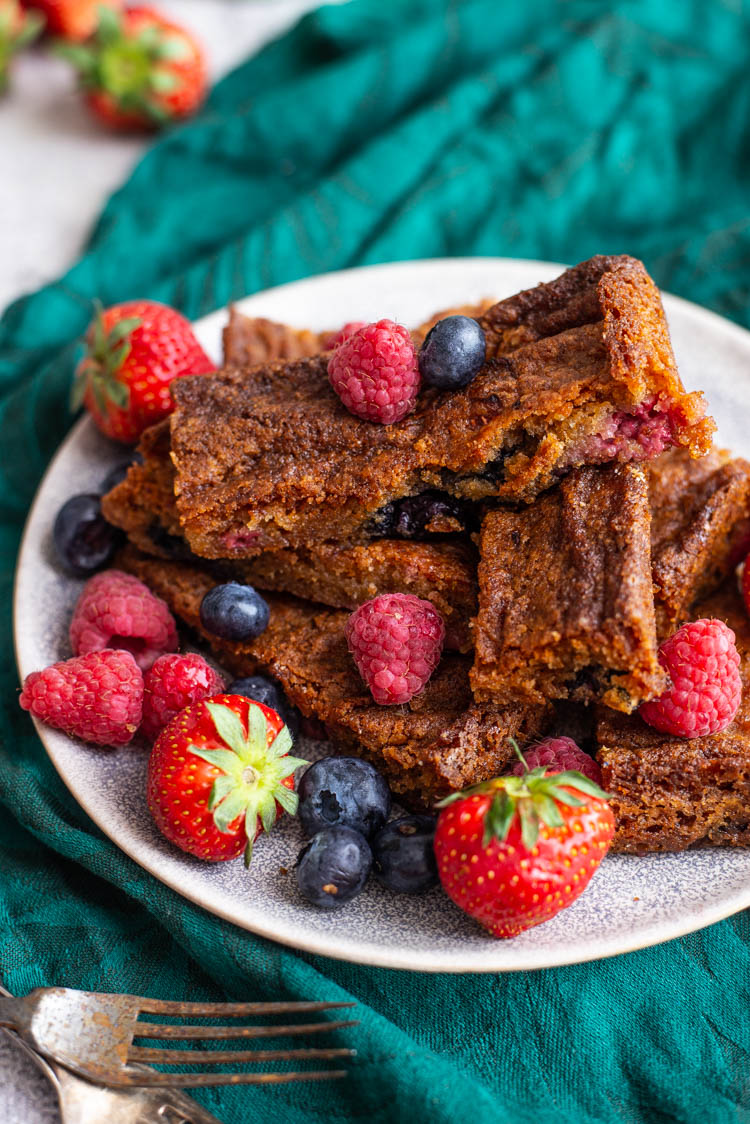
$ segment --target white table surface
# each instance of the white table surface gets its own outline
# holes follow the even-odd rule
[[[147,144],[143,140],[111,134],[99,127],[78,100],[69,68],[62,62],[35,50],[22,56],[14,67],[10,94],[0,104],[0,310],[22,293],[35,289],[64,271],[75,259],[96,216],[111,192],[123,181]],[[159,8],[196,32],[206,47],[212,76],[216,79],[296,21],[303,12],[318,5],[312,0],[157,0]],[[24,1054],[0,1031],[0,1123],[5,1124],[59,1124],[56,1102],[46,1081]]]

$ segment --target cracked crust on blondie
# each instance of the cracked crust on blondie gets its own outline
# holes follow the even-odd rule
[[[733,458],[728,451],[712,449],[704,458],[692,459],[682,450],[669,451],[647,466],[652,514],[652,565],[658,634],[664,638],[687,620],[693,604],[716,589],[750,549],[750,464],[742,458]]]
[[[215,582],[210,574],[197,566],[148,558],[128,546],[117,559],[117,565],[136,575],[167,602],[174,613],[209,644],[221,665],[238,677],[261,669],[278,679],[288,697],[306,716],[320,720],[337,747],[367,757],[383,772],[400,801],[428,807],[436,798],[502,773],[514,757],[509,736],[524,744],[541,733],[550,713],[548,706],[478,704],[472,700],[468,677],[470,660],[465,656],[446,654],[425,689],[404,706],[382,707],[374,703],[349,654],[345,639],[346,611],[316,606],[290,597],[269,595],[270,624],[263,634],[248,644],[234,644],[216,639],[201,629],[199,615],[200,600]]]
[[[665,688],[666,678],[658,661],[650,557],[650,515],[646,477],[642,468],[632,464],[574,470],[557,487],[523,510],[499,509],[486,514],[480,535],[479,610],[475,625],[475,660],[470,677],[475,697],[481,700],[521,700],[537,702],[560,697],[588,703],[597,697],[609,706],[627,713]]]
[[[467,500],[529,501],[575,465],[647,459],[674,443],[699,456],[708,449],[713,428],[700,394],[685,394],[677,373],[658,291],[640,262],[627,257],[596,258],[568,271],[555,281],[498,303],[480,318],[489,340],[488,360],[472,384],[460,391],[423,390],[413,414],[387,427],[350,416],[328,384],[325,356],[174,381],[176,407],[171,419],[171,453],[177,472],[175,491],[183,533],[196,554],[206,557],[247,556],[288,547],[311,546],[326,540],[361,542],[370,538],[379,512],[391,502],[435,488]]]
[[[696,606],[692,618],[716,617],[726,622],[735,632],[741,663],[743,694],[738,713],[729,727],[720,733],[692,739],[670,737],[649,727],[637,715],[623,716],[601,708],[597,724],[597,758],[603,771],[603,786],[610,796],[618,827],[611,849],[624,852],[677,851],[701,845],[750,845],[750,621],[732,577],[716,593]]]

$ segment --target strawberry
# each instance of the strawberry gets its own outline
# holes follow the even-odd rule
[[[6,90],[11,59],[15,53],[32,42],[41,31],[44,21],[38,14],[25,12],[18,0],[0,0],[0,94]]]
[[[161,832],[182,850],[208,861],[226,861],[245,853],[245,865],[249,865],[254,839],[262,830],[269,831],[282,811],[295,815],[298,801],[294,788],[294,770],[307,762],[288,755],[293,740],[277,712],[244,696],[221,694],[186,707],[163,729],[152,749],[148,767],[147,794],[149,808]]]
[[[47,32],[54,34],[73,42],[80,42],[89,38],[96,30],[99,20],[99,11],[101,7],[115,8],[120,6],[120,0],[26,0],[27,5],[40,11],[44,17]]]
[[[86,336],[86,353],[77,367],[72,402],[74,409],[84,403],[98,427],[108,436],[126,443],[134,443],[144,430],[169,414],[174,407],[169,387],[173,379],[185,375],[209,373],[216,367],[201,348],[188,321],[180,314],[167,306],[149,300],[127,302],[104,310],[98,309]]]
[[[83,45],[62,44],[57,51],[75,67],[89,107],[109,127],[120,130],[152,130],[192,114],[203,101],[207,86],[207,73],[202,49],[190,32],[164,17],[153,8],[133,6],[118,12],[106,7],[99,10],[99,23],[90,41]]]
[[[453,901],[496,936],[507,938],[548,920],[568,906],[582,893],[607,851],[615,830],[614,816],[600,787],[577,771],[548,773],[545,765],[518,776],[500,777],[442,800],[434,844],[441,884]]]

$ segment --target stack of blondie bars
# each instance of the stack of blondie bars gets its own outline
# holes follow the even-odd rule
[[[231,313],[224,335],[224,369],[214,374],[174,382],[175,411],[141,439],[141,460],[102,502],[107,519],[127,532],[130,542],[117,563],[143,579],[237,676],[260,670],[275,677],[302,714],[321,723],[334,746],[370,757],[404,803],[419,805],[507,771],[514,757],[510,737],[525,745],[547,733],[572,733],[599,761],[617,820],[615,851],[677,850],[700,844],[750,844],[750,692],[727,730],[692,741],[659,734],[638,718],[637,707],[666,688],[658,644],[689,618],[720,616],[736,633],[744,684],[750,680],[750,625],[733,572],[750,545],[750,464],[712,447],[713,425],[700,394],[686,394],[678,376],[659,294],[640,261],[621,256],[592,258],[548,283],[506,299],[459,311],[480,321],[488,345],[485,365],[462,391],[422,390],[415,410],[400,422],[382,426],[350,415],[328,384],[327,353],[332,333],[318,334]],[[377,706],[354,666],[344,635],[350,610],[380,593],[397,591],[431,600],[446,621],[446,651],[427,687],[404,706]],[[271,611],[267,630],[248,643],[228,643],[201,631],[199,604],[212,585],[232,578],[262,589]],[[413,333],[418,343],[443,312]]]

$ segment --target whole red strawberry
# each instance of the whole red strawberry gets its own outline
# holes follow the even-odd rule
[[[270,831],[282,810],[295,815],[298,801],[294,788],[294,770],[307,762],[288,755],[293,740],[276,711],[242,696],[221,694],[186,707],[163,729],[152,750],[148,767],[147,795],[149,808],[162,834],[183,850],[207,861],[231,860],[244,853],[246,865],[250,862],[253,842],[261,830]]]
[[[547,774],[545,765],[519,776],[507,776],[490,781],[442,801],[434,843],[441,885],[454,902],[496,936],[507,938],[548,920],[568,906],[582,893],[608,849],[615,830],[614,816],[600,787],[576,771]]]
[[[44,22],[41,16],[36,13],[25,12],[18,0],[0,0],[0,94],[7,88],[10,63],[13,55],[34,40],[40,32]]]
[[[132,6],[119,13],[108,8],[100,8],[98,27],[90,41],[73,49],[62,47],[59,52],[71,62],[79,73],[80,84],[90,108],[107,126],[120,130],[151,130],[191,115],[204,100],[207,82],[206,67],[202,49],[190,32],[162,16],[157,10],[144,6]]]
[[[144,430],[169,414],[175,406],[169,390],[171,382],[180,376],[207,373],[216,369],[198,342],[187,319],[170,307],[151,301],[130,301],[98,311],[86,335],[86,353],[77,368],[73,396],[73,406],[85,405],[100,430],[108,436],[125,443],[134,443]]]
[[[100,8],[105,7],[113,9],[122,7],[121,0],[25,0],[26,5],[37,9],[43,14],[47,32],[73,42],[81,42],[89,38],[95,31],[98,25]]]

